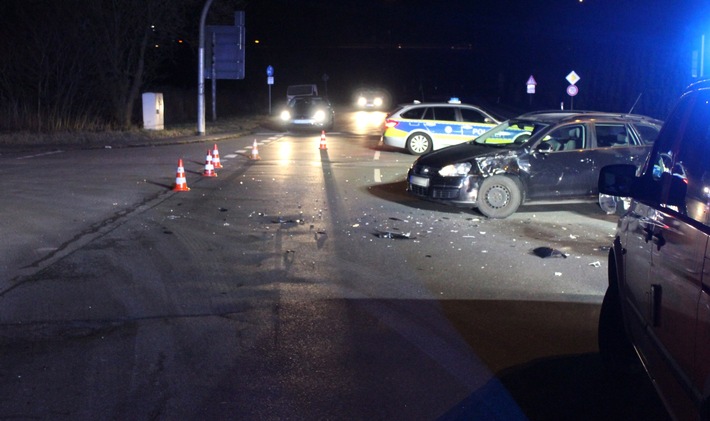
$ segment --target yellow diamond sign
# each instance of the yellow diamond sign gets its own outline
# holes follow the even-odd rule
[[[580,76],[573,71],[572,71],[566,76],[566,80],[571,84],[574,85],[580,80]]]

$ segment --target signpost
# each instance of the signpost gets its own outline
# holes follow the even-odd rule
[[[271,65],[267,65],[266,71],[268,88],[269,95],[268,93],[269,101],[269,114],[270,116],[272,112],[271,91],[271,86],[273,85],[274,81],[274,69]]]
[[[529,104],[532,105],[532,102],[533,94],[535,94],[535,91],[537,83],[534,78],[532,74],[530,76],[526,83],[527,87],[527,93],[530,94],[529,99]]]
[[[326,99],[328,96],[328,85],[329,75],[326,73],[325,72],[322,76],[322,80],[324,81],[325,90],[324,90]]]
[[[526,83],[527,87],[527,93],[530,94],[535,94],[535,90],[537,83],[532,75],[531,75],[527,81]]]
[[[197,135],[205,135],[205,119],[204,80],[205,76],[204,67],[205,27],[206,16],[213,0],[207,0],[202,11],[200,20],[199,33],[198,62],[198,98]]]
[[[566,90],[567,94],[569,95],[571,99],[570,109],[573,110],[573,98],[579,93],[579,89],[575,84],[581,79],[580,76],[573,71],[572,71],[566,76],[566,80],[570,83]]]
[[[207,26],[205,30],[208,38],[211,41],[205,45],[205,54],[211,60],[206,65],[205,73],[206,77],[212,81],[212,120],[216,121],[216,109],[217,79],[227,79],[240,80],[245,78],[245,38],[244,11],[235,11],[235,24],[232,26]]]

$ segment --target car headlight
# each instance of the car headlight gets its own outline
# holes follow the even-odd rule
[[[315,113],[313,118],[317,121],[324,121],[326,116],[325,112],[322,110],[317,110]]]
[[[360,106],[365,106],[367,102],[366,98],[361,96],[361,97],[358,98],[357,103]]]
[[[444,167],[438,171],[439,175],[445,177],[449,177],[467,175],[472,167],[471,163],[465,162],[460,163],[448,165]]]
[[[376,97],[373,102],[374,105],[379,107],[380,106],[384,103],[383,102],[382,98],[378,97]]]
[[[290,112],[286,110],[285,110],[280,113],[280,119],[283,121],[289,121],[291,118]]]

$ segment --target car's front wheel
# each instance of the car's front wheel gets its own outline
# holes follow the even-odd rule
[[[408,138],[406,143],[406,147],[409,153],[415,155],[421,155],[428,152],[432,150],[432,140],[427,134],[423,133],[415,133]]]
[[[518,208],[522,201],[521,187],[517,181],[510,177],[501,175],[497,175],[485,179],[481,184],[478,197],[478,210],[484,215],[490,218],[505,218],[513,214]]]

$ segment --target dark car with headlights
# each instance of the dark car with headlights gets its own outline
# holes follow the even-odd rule
[[[292,129],[301,128],[310,129],[308,128],[328,130],[332,129],[334,125],[334,111],[330,102],[326,98],[315,96],[296,96],[289,101],[279,114],[280,121],[285,126]]]
[[[356,91],[354,97],[354,104],[357,109],[364,110],[381,110],[387,108],[389,105],[389,95],[386,91],[377,89],[361,89]]]
[[[408,172],[407,190],[417,196],[456,205],[473,207],[489,218],[505,218],[514,213],[521,204],[600,201],[597,183],[600,168],[606,165],[626,163],[642,165],[663,122],[649,117],[638,115],[572,111],[547,111],[529,113],[502,123],[471,141],[431,152],[418,158]]]

